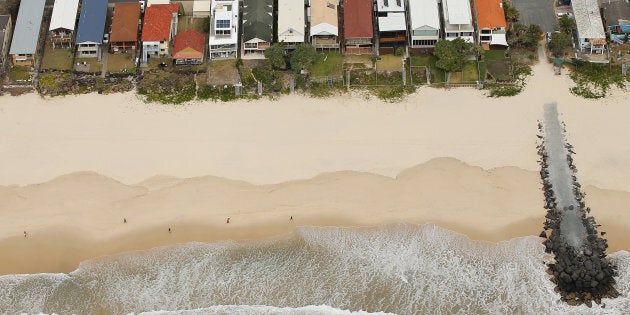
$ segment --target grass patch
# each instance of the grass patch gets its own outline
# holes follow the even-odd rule
[[[405,99],[406,96],[414,92],[415,92],[415,87],[411,86],[394,86],[390,87],[378,87],[371,89],[371,92],[381,100],[391,103],[396,103],[400,102]]]
[[[311,76],[316,77],[325,77],[329,75],[337,76],[342,75],[342,62],[343,58],[339,52],[331,52],[327,53],[320,53],[317,60],[313,66],[311,70]]]
[[[340,94],[344,89],[343,84],[339,83],[333,83],[332,88],[328,86],[328,83],[320,82],[311,82],[311,83],[307,90],[309,95],[316,98],[322,98],[331,97]]]
[[[401,71],[402,67],[402,56],[398,56],[390,54],[389,54],[378,56],[382,59],[376,61],[376,66],[378,70],[397,71]]]
[[[146,74],[138,83],[137,88],[138,94],[145,96],[145,102],[156,102],[166,104],[179,104],[191,101],[196,98],[196,88],[193,75],[185,75],[164,71],[157,71]]]
[[[114,73],[126,73],[128,74],[135,73],[135,60],[132,60],[130,53],[109,53],[107,61],[107,71]]]
[[[452,73],[450,78],[452,83],[470,83],[478,81],[477,62],[475,61],[466,61],[463,66],[462,71]]]
[[[577,60],[570,76],[577,86],[571,88],[571,93],[590,99],[604,98],[608,93],[612,86],[616,86],[620,88],[625,88],[625,84],[630,78],[622,76],[620,66],[605,65],[581,61]]]
[[[201,18],[194,18],[191,16],[183,16],[178,19],[178,23],[177,32],[181,33],[189,29],[193,29],[203,34],[208,34],[209,30],[209,17]]]
[[[426,56],[411,56],[410,61],[412,66],[425,66],[430,67],[430,74],[431,78],[430,79],[431,83],[444,83],[446,80],[446,73],[441,69],[436,66],[438,58],[432,55]]]
[[[44,74],[39,77],[39,82],[38,87],[40,90],[46,90],[50,91],[57,90],[58,88],[58,84],[56,75],[52,74]]]
[[[81,63],[85,62],[87,64],[88,68],[87,72],[94,73],[98,73],[102,71],[102,63],[98,62],[96,58],[76,58],[75,61],[77,63]]]
[[[485,61],[500,60],[505,59],[505,50],[486,50],[484,54],[484,59]]]
[[[219,86],[205,85],[198,88],[197,97],[200,100],[210,100],[228,102],[237,99],[235,92],[234,86],[230,85],[221,85]]]
[[[47,44],[45,48],[41,66],[42,69],[59,70],[72,70],[72,51],[68,49],[53,49],[51,44]]]
[[[239,81],[239,74],[238,70],[236,66],[236,60],[214,60],[208,64],[207,73],[207,84],[212,85],[226,85],[224,84],[233,85]]]
[[[27,67],[21,66],[14,66],[10,68],[9,72],[9,76],[10,80],[15,82],[20,81],[29,81],[31,80],[31,76],[29,71]]]

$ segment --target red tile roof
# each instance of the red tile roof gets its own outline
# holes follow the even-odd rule
[[[112,19],[110,39],[111,42],[135,42],[138,38],[138,23],[140,19],[140,3],[114,3],[114,13]]]
[[[368,37],[373,38],[372,9],[372,0],[344,0],[343,4],[344,6],[344,34],[346,38]]]
[[[174,48],[173,59],[202,59],[204,51],[205,45],[205,35],[195,30],[190,29],[176,35],[174,41]]]
[[[142,41],[169,41],[170,39],[171,18],[173,13],[177,13],[179,10],[179,4],[156,4],[145,9],[144,24],[142,32]]]
[[[479,29],[486,28],[502,27],[506,28],[507,26],[505,15],[502,5],[502,0],[475,0],[475,3],[478,14],[477,18],[478,22]]]

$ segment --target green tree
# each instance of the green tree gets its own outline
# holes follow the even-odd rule
[[[575,20],[571,18],[567,15],[563,15],[558,21],[558,22],[561,32],[568,34],[575,34],[577,29]]]
[[[291,68],[296,71],[305,70],[309,70],[315,62],[318,56],[315,48],[311,45],[307,43],[300,43],[297,47],[293,52],[290,60],[291,62]]]
[[[551,39],[548,44],[548,47],[555,57],[561,57],[563,52],[565,48],[570,47],[572,42],[571,36],[568,34],[563,32],[557,33],[553,32],[551,36]]]
[[[520,12],[507,1],[503,0],[503,7],[506,20],[510,23],[514,23],[518,21],[520,17]]]
[[[460,38],[457,38],[451,41],[447,40],[438,41],[435,46],[434,55],[439,59],[436,63],[436,66],[448,72],[461,70],[466,57],[472,53],[474,48],[473,44],[467,42]]]
[[[537,25],[531,25],[527,26],[520,24],[515,24],[512,30],[508,32],[508,36],[507,40],[509,45],[515,47],[520,47],[530,49],[536,49],[541,38],[542,33],[542,29]]]
[[[20,3],[20,0],[6,0],[4,5],[0,6],[0,14],[7,14],[11,15],[14,19],[14,23],[15,23],[15,19],[17,15]]]
[[[206,17],[202,19],[201,27],[205,33],[210,32],[210,18],[208,17]]]
[[[271,67],[277,69],[286,67],[286,63],[284,53],[284,49],[282,45],[278,43],[274,43],[264,51],[264,55],[267,60],[267,64]]]
[[[541,39],[541,35],[543,34],[541,27],[539,25],[533,24],[534,25],[529,25],[524,35],[524,38],[523,43],[525,47],[532,49],[538,48],[538,44]]]

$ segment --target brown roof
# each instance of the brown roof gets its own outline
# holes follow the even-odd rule
[[[144,18],[144,24],[142,34],[142,41],[169,41],[171,36],[170,32],[171,24],[172,14],[179,12],[179,4],[156,4],[146,8]]]
[[[372,0],[344,0],[343,4],[344,6],[344,34],[346,38],[368,37],[373,38],[372,9]]]
[[[114,7],[114,11],[112,19],[110,39],[111,42],[135,42],[138,38],[138,25],[140,17],[140,3],[115,3]]]
[[[478,14],[477,18],[478,20],[478,26],[480,29],[484,28],[488,28],[501,27],[506,28],[507,26],[505,15],[502,5],[502,0],[476,0],[475,3]]]
[[[195,30],[190,29],[176,35],[174,39],[174,50],[173,59],[202,59],[205,45],[205,35]]]

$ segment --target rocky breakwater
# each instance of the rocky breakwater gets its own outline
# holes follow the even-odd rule
[[[547,253],[553,253],[555,261],[548,263],[548,272],[563,300],[572,305],[586,304],[590,307],[593,302],[600,304],[602,298],[614,298],[619,295],[615,288],[616,267],[610,263],[606,256],[607,242],[603,237],[605,232],[598,233],[596,222],[584,200],[585,195],[581,190],[576,176],[577,170],[573,162],[574,149],[565,139],[566,130],[559,120],[556,104],[545,104],[544,113],[544,122],[538,124],[541,142],[538,147],[541,169],[540,173],[542,180],[547,212],[543,230],[540,236],[545,239],[544,244]]]

